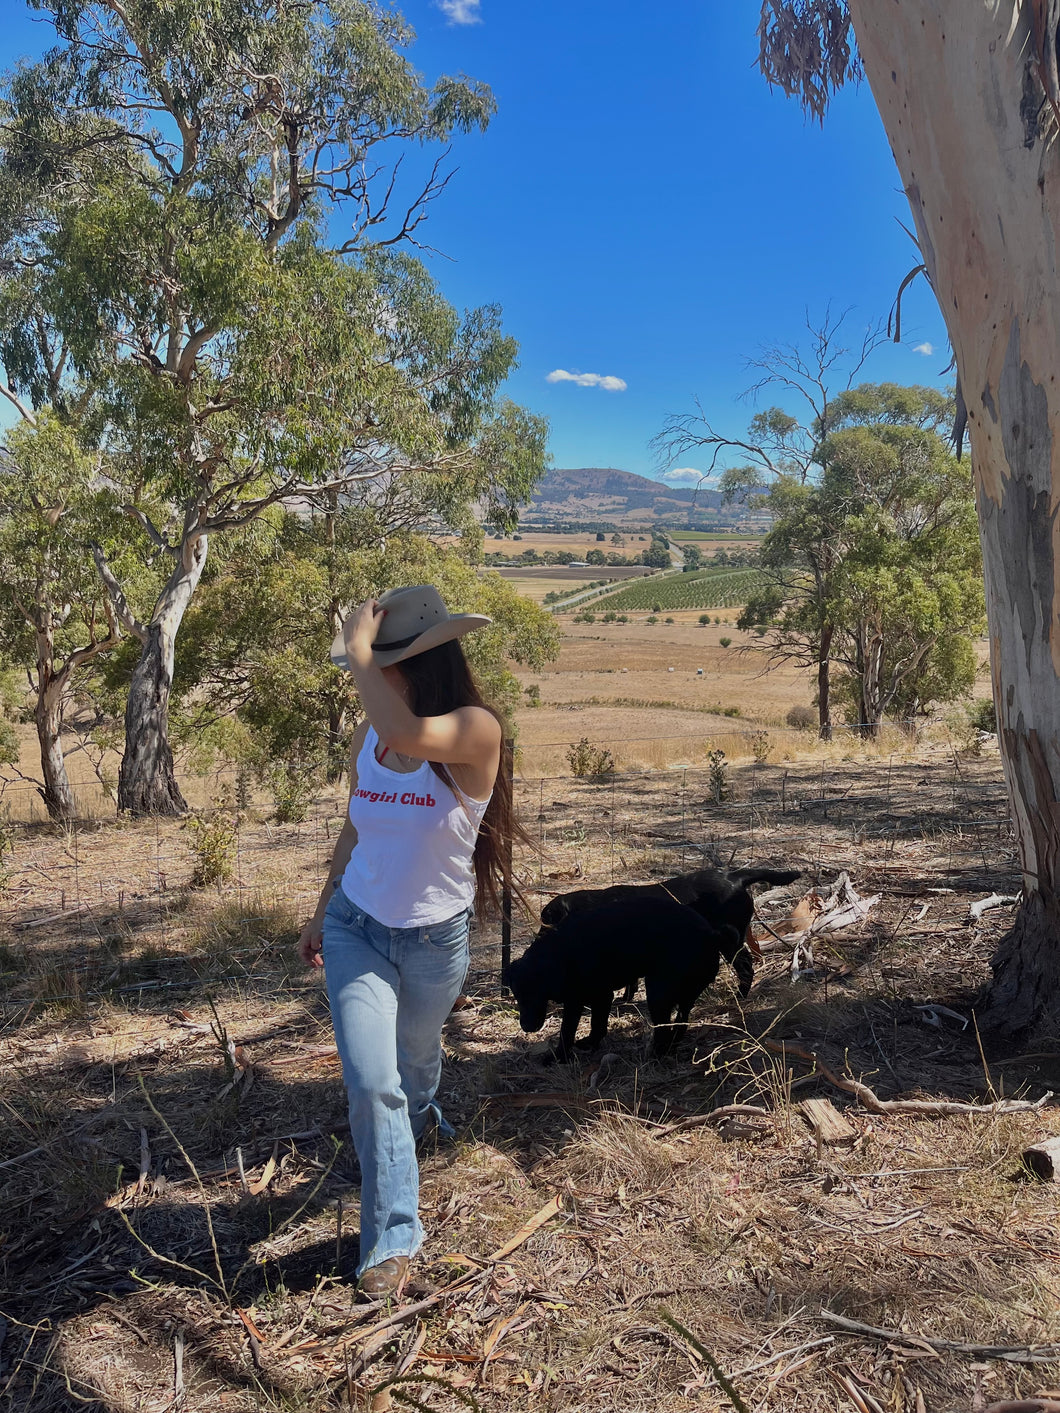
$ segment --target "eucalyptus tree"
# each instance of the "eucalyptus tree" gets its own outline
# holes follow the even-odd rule
[[[500,523],[525,499],[541,467],[520,439],[520,418],[494,406],[494,391],[514,363],[515,349],[491,307],[458,317],[402,244],[416,243],[430,203],[448,181],[439,159],[410,185],[399,154],[486,125],[494,107],[488,89],[462,78],[424,86],[403,52],[413,37],[396,12],[361,0],[321,0],[303,5],[257,0],[32,0],[56,27],[57,44],[39,63],[20,67],[8,82],[0,119],[0,347],[6,395],[25,416],[46,400],[72,421],[86,445],[104,449],[126,516],[149,541],[162,581],[157,597],[138,603],[104,553],[95,556],[117,620],[141,645],[128,690],[118,804],[134,813],[179,811],[184,803],[174,775],[167,725],[177,633],[204,569],[211,535],[237,531],[278,503],[313,504],[358,482],[385,476],[438,476],[474,489]]]
[[[119,642],[121,631],[114,608],[94,568],[87,546],[113,540],[114,519],[98,459],[84,453],[72,431],[48,411],[41,411],[30,425],[17,426],[9,435],[6,453],[0,460],[0,655],[21,667],[32,692],[41,766],[40,794],[51,818],[64,821],[75,817],[76,806],[65,763],[61,730],[80,677]]]
[[[1060,257],[1055,234],[1060,222],[1060,9],[1042,0],[764,0],[760,20],[761,66],[767,78],[799,98],[808,112],[823,120],[832,91],[863,71],[876,100],[910,208],[924,272],[938,300],[953,349],[965,409],[957,434],[969,434],[985,574],[994,695],[1004,769],[1023,871],[1023,906],[995,955],[986,1022],[1009,1029],[1060,1024],[1060,649],[1060,555],[1056,554],[1055,508],[1060,498],[1060,383],[1056,380],[1060,357]]]

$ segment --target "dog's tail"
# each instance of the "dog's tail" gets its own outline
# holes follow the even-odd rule
[[[738,979],[740,995],[745,998],[751,990],[754,979],[754,959],[751,952],[735,927],[727,925],[719,929],[719,949],[733,968]]]
[[[782,871],[765,868],[747,868],[729,871],[727,875],[732,883],[747,888],[759,883],[766,883],[772,886],[782,886],[795,881],[801,876],[801,870],[787,871]]]

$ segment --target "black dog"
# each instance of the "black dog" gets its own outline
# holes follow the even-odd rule
[[[562,1003],[563,1015],[556,1056],[568,1060],[584,1006],[591,1009],[591,1030],[578,1048],[598,1048],[606,1034],[613,993],[634,978],[644,978],[649,1015],[655,1027],[651,1053],[663,1056],[673,1045],[679,1025],[686,1026],[692,1005],[717,976],[721,954],[735,953],[742,941],[733,926],[712,927],[690,908],[667,898],[640,894],[586,910],[576,910],[553,928],[544,928],[509,970],[509,983],[519,1007],[521,1029],[534,1033],[544,1026],[549,1000]]]
[[[761,882],[779,886],[793,882],[800,876],[800,871],[781,871],[764,868],[739,869],[727,872],[706,868],[673,877],[661,883],[638,885],[618,885],[598,890],[580,890],[558,895],[541,910],[543,928],[555,928],[569,915],[623,900],[641,898],[668,899],[688,906],[713,928],[720,929],[725,938],[730,928],[735,930],[736,942],[721,941],[721,951],[737,973],[741,995],[747,997],[753,983],[754,965],[752,954],[746,943],[754,911],[754,901],[748,889]],[[618,980],[615,989],[626,985],[626,1000],[632,999],[635,983],[631,989],[628,981]]]

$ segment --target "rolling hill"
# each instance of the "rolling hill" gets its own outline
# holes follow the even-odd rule
[[[558,521],[609,520],[618,523],[631,519],[642,523],[654,520],[715,522],[722,497],[715,491],[669,486],[640,475],[613,468],[548,469],[535,491],[525,518],[529,521]]]

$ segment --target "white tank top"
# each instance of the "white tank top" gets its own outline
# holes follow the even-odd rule
[[[370,726],[356,763],[358,780],[349,803],[349,817],[357,832],[357,841],[340,883],[349,901],[386,926],[401,928],[434,925],[473,905],[476,890],[471,857],[488,802],[456,795],[424,761],[417,770],[403,774],[386,768],[376,761],[377,732]]]

